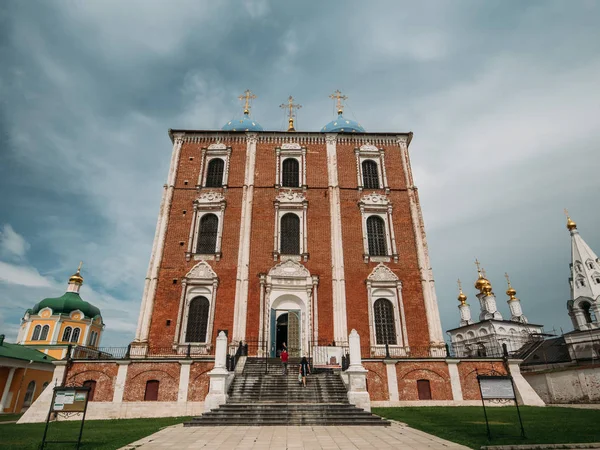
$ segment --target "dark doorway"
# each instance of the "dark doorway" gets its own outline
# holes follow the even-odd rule
[[[96,381],[92,380],[85,380],[83,384],[84,387],[89,387],[90,389],[88,396],[88,401],[93,401],[94,399],[95,389],[96,385]]]
[[[146,388],[144,398],[145,401],[157,401],[158,399],[159,381],[157,380],[149,380],[146,384]]]
[[[279,316],[276,321],[276,356],[280,356],[279,355],[283,347],[284,342],[287,346],[288,336],[288,313],[284,313]]]
[[[432,399],[430,386],[430,381],[428,380],[423,379],[421,380],[417,380],[418,396],[420,401],[421,400],[430,400]]]

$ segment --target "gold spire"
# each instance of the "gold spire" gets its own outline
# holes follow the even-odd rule
[[[574,229],[577,229],[577,225],[576,224],[570,217],[567,209],[565,207],[564,211],[567,218],[567,229],[570,231]]]
[[[462,285],[460,279],[457,280],[457,281],[459,292],[458,298],[457,298],[459,302],[463,305],[466,303],[467,297],[463,292],[462,289]]]
[[[245,115],[249,115],[250,109],[250,100],[255,99],[258,97],[252,93],[248,88],[244,93],[244,94],[239,96],[238,99],[240,100],[244,100],[245,102],[244,109],[244,113]]]
[[[505,277],[507,281],[508,287],[506,293],[509,297],[509,301],[513,301],[518,300],[515,296],[516,296],[516,291],[512,286],[510,282],[509,276],[506,272],[505,274]]]
[[[76,273],[72,275],[69,279],[69,284],[73,284],[71,283],[82,285],[84,280],[81,274],[81,270],[83,263],[81,260],[80,262]]]
[[[344,95],[338,90],[337,89],[334,93],[329,96],[329,98],[336,100],[336,104],[338,115],[344,114],[343,113],[343,109],[342,100],[347,100],[348,97]]]
[[[288,132],[292,132],[296,131],[294,127],[294,119],[295,115],[294,113],[294,109],[299,109],[303,106],[302,105],[296,104],[293,103],[294,99],[290,94],[287,104],[285,103],[280,105],[280,108],[288,109]]]

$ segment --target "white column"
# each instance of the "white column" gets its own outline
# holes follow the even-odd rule
[[[183,140],[183,134],[176,136],[174,140],[171,163],[167,183],[164,187],[163,198],[161,204],[151,256],[145,283],[137,329],[136,331],[135,342],[147,342],[153,308],[159,269],[162,258],[170,210]]]
[[[2,395],[0,402],[0,414],[4,412],[4,410],[7,406],[6,404],[12,381],[16,369],[17,368],[14,367],[10,368],[4,389]]]
[[[313,293],[312,291],[313,309],[313,338],[315,342],[315,345],[318,345],[318,335],[319,337],[318,328],[319,324],[318,323],[318,289],[319,277],[316,275],[312,275]]]
[[[190,375],[192,360],[179,360],[180,366],[180,375],[178,393],[178,397],[177,402],[181,403],[183,402],[187,402],[189,385]]]
[[[210,380],[209,392],[205,399],[204,407],[205,411],[210,411],[227,402],[227,378],[229,377],[229,373],[225,367],[226,366],[227,344],[227,338],[224,332],[222,330],[218,336],[216,341],[215,358],[215,367],[208,373]]]
[[[250,253],[251,224],[253,204],[254,176],[255,172],[256,153],[257,135],[254,133],[247,133],[247,149],[244,186],[242,196],[242,204],[240,234],[239,243],[234,312],[234,321],[233,340],[237,341],[245,339],[246,329],[246,322],[248,294],[248,277]]]
[[[50,344],[56,344],[58,339],[58,335],[61,327],[61,322],[60,318],[55,321],[51,339]],[[29,324],[31,323],[30,321]]]
[[[398,297],[399,305],[401,316],[401,322],[403,342],[403,346],[408,349],[409,343],[406,323],[406,319],[403,301],[402,290],[402,281],[397,281],[396,288]]]
[[[340,198],[337,169],[336,138],[336,134],[328,134],[326,137],[327,157],[328,175],[328,184],[330,207],[331,233],[332,275],[333,304],[334,322],[334,338],[336,342],[344,342],[347,336],[347,323],[346,302],[343,246],[341,222],[341,213]]]
[[[386,370],[388,385],[389,396],[389,400],[393,402],[395,401],[399,401],[399,394],[397,377],[396,366],[396,361],[392,360],[387,360],[387,358],[384,362],[386,366]]]
[[[367,411],[371,411],[370,400],[370,396],[366,387],[366,382],[367,370],[362,366],[360,342],[360,337],[354,328],[350,334],[348,340],[349,345],[350,365],[346,372],[348,379],[348,401],[352,404]]]
[[[124,390],[127,376],[128,368],[130,361],[117,361],[118,369],[115,384],[113,396],[113,403],[122,403],[123,399]]]
[[[429,332],[430,340],[430,344],[442,347],[444,342],[434,282],[427,249],[424,226],[416,189],[413,183],[412,175],[408,153],[408,140],[406,136],[398,136],[398,144],[400,148],[402,162],[409,199],[414,234],[417,247],[417,256],[419,268],[421,276],[423,293],[425,304],[425,309]]]
[[[462,389],[458,367],[459,360],[452,360],[448,359],[446,360],[448,367],[453,398],[454,401],[462,401],[463,399]]]

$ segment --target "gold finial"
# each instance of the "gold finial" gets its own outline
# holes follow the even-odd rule
[[[476,258],[475,263],[477,267],[478,274],[478,278],[473,286],[477,289],[482,293],[489,295],[492,289],[491,287],[491,283],[487,280],[486,276],[485,271],[481,266],[480,262]]]
[[[248,115],[250,111],[250,100],[255,99],[258,97],[252,93],[248,88],[244,93],[244,94],[239,96],[238,98],[239,100],[243,100],[245,101],[244,110],[244,115]]]
[[[567,218],[567,229],[570,231],[574,229],[577,229],[577,225],[576,224],[570,217],[567,209],[565,207],[564,212]]]
[[[293,132],[295,131],[294,124],[294,119],[295,115],[294,113],[294,109],[299,109],[303,106],[302,105],[293,103],[294,99],[290,94],[287,104],[285,103],[280,105],[280,108],[288,109],[288,132]]]
[[[478,274],[479,275],[481,275],[481,270],[480,263],[476,257],[475,262],[475,264],[477,268]]]
[[[514,296],[516,295],[516,291],[512,286],[510,282],[509,275],[506,273],[505,272],[505,277],[507,281],[508,287],[506,293],[509,297],[509,301],[519,300]]]
[[[69,279],[69,284],[75,283],[80,285],[82,284],[84,280],[80,273],[83,263],[81,260],[80,262],[76,273],[72,275]]]
[[[467,296],[463,293],[462,289],[462,285],[460,279],[458,279],[457,282],[459,291],[458,300],[461,304],[462,305],[466,304]]]
[[[80,261],[77,271],[77,273],[80,273],[83,263],[84,262]]]
[[[334,93],[329,96],[329,98],[336,100],[337,111],[339,116],[340,115],[344,113],[343,112],[342,100],[347,100],[348,97],[344,95],[338,90],[337,89]]]

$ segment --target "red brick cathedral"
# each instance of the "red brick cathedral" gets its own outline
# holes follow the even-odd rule
[[[173,147],[169,175],[164,190],[134,344],[153,348],[190,345],[194,354],[211,354],[218,331],[225,330],[232,345],[242,341],[274,356],[286,341],[292,355],[308,354],[316,343],[346,344],[350,330],[357,329],[368,352],[381,353],[387,343],[394,354],[420,349],[421,356],[434,356],[445,350],[417,188],[413,181],[408,150],[413,133],[367,133],[357,122],[344,118],[340,92],[336,92],[339,116],[318,132],[294,131],[293,98],[285,106],[290,111],[289,132],[264,131],[249,115],[248,102],[243,117],[229,122],[222,131],[169,130]]]

